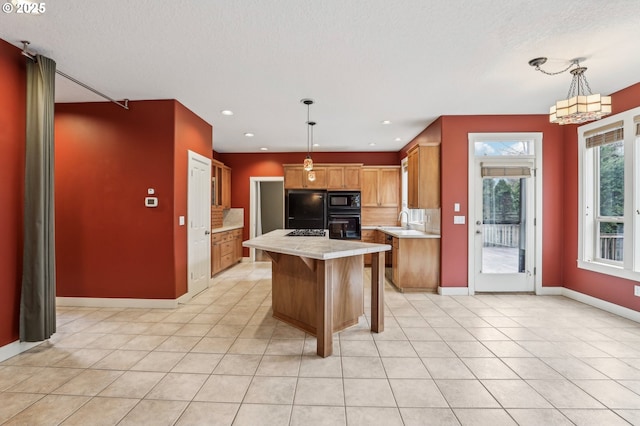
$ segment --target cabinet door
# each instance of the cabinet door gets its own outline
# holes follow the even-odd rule
[[[303,188],[303,174],[306,179],[306,173],[303,169],[301,164],[300,166],[290,166],[284,168],[284,185],[285,189],[298,189]]]
[[[314,181],[308,180],[308,172],[304,172],[304,179],[303,184],[305,188],[314,189],[327,189],[327,173],[326,167],[314,167],[316,177]]]
[[[212,271],[211,275],[213,276],[221,270],[221,242],[217,242],[213,244],[212,249],[212,268],[211,266]]]
[[[222,188],[222,193],[221,197],[222,201],[222,206],[225,210],[231,208],[231,170],[228,166],[223,166],[221,171],[222,175],[222,179],[220,184]]]
[[[400,174],[398,168],[391,168],[389,169],[383,168],[379,170],[378,197],[379,205],[382,207],[396,207],[399,205],[400,197]]]
[[[418,207],[419,203],[418,196],[418,185],[419,187],[418,178],[419,174],[418,165],[418,150],[416,150],[409,152],[407,161],[408,173],[408,177],[407,181],[408,185],[408,208],[414,209]]]
[[[326,167],[327,185],[327,189],[344,189],[344,167]]]
[[[359,166],[355,167],[344,167],[344,188],[351,190],[361,190],[361,176],[362,168]]]
[[[361,198],[361,207],[378,207],[378,168],[363,168],[361,176],[362,177]]]
[[[420,208],[431,209],[440,208],[440,173],[439,158],[440,150],[439,146],[425,146],[420,148],[420,168],[419,190]]]
[[[400,281],[400,264],[399,260],[400,250],[400,244],[399,239],[394,237],[392,245],[392,280],[394,284],[399,285]]]

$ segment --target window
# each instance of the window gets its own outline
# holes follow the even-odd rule
[[[640,174],[640,107],[633,110],[582,126],[578,130],[580,149],[580,182],[579,252],[578,267],[634,280],[640,280],[640,238],[639,234],[640,212],[639,208]]]

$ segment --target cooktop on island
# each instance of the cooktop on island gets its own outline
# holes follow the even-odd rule
[[[322,229],[296,229],[286,234],[286,236],[295,236],[316,237],[322,237],[326,236],[326,231]]]

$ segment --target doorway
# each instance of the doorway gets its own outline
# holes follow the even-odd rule
[[[506,134],[470,134],[469,201],[469,290],[471,294],[478,292],[535,292],[537,287],[536,275],[540,271],[539,264],[541,257],[539,253],[541,234],[538,220],[541,216],[541,187],[538,183],[541,175],[541,134],[510,133]]]
[[[211,159],[188,150],[188,182],[187,231],[188,245],[187,250],[188,270],[187,291],[191,298],[208,287],[211,271],[211,237],[210,233],[211,219]]]
[[[250,177],[250,233],[249,238],[254,238],[274,230],[284,228],[284,177]],[[269,260],[261,250],[250,248],[250,261],[265,261]]]

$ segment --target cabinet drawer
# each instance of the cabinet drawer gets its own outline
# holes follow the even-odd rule
[[[227,254],[232,253],[233,251],[234,246],[232,241],[226,241],[221,243],[221,253],[223,256]]]
[[[234,263],[233,254],[231,253],[224,255],[221,258],[221,268],[222,270],[230,266]]]
[[[233,237],[238,238],[242,238],[243,229],[241,228],[239,229],[238,229],[231,231],[233,236]]]
[[[211,236],[211,241],[212,245],[215,243],[221,242],[222,238],[222,233],[212,233]]]

